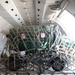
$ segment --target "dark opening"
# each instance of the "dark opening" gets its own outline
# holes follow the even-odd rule
[[[61,1],[55,1],[55,3],[59,3]]]
[[[39,14],[38,15],[39,17]]]
[[[38,19],[39,21],[39,18]]]
[[[11,9],[12,12],[14,9]]]
[[[38,4],[40,4],[40,1],[38,1]]]
[[[17,14],[14,15],[17,16]]]
[[[20,18],[17,19],[20,20]]]
[[[40,9],[37,10],[40,11]]]
[[[8,1],[6,1],[4,2],[8,4]]]

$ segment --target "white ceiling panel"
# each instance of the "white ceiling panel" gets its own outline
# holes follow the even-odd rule
[[[0,33],[4,30],[7,32],[9,32],[9,29],[14,27],[10,24],[4,19],[0,16]]]
[[[35,23],[35,11],[34,7],[35,9],[34,5],[34,1],[36,0],[13,0],[15,5],[16,5],[17,8],[24,20],[26,24],[27,25],[31,23],[29,22],[28,24],[29,19],[28,19],[30,16],[30,20],[34,19],[34,25]],[[28,14],[30,15],[27,15]]]
[[[10,14],[0,5],[0,9],[1,7],[2,9],[0,12],[0,16],[2,17],[12,25],[16,27],[19,26],[18,23],[13,19],[15,18],[12,18]]]
[[[2,17],[7,21],[13,26],[16,27],[20,25],[20,26],[25,25],[37,25],[50,23],[50,21],[47,21],[48,14],[49,16],[51,13],[48,7],[48,6],[52,7],[50,5],[60,4],[62,0],[0,0],[0,16]],[[66,9],[72,13],[74,15],[75,15],[75,11],[74,8],[75,4],[75,0],[69,0],[70,2],[69,6],[66,8]],[[11,27],[12,26],[8,26],[9,30]],[[11,10],[12,8],[13,10],[14,11]],[[21,18],[20,19],[20,20],[17,19]],[[6,29],[8,30],[7,27]],[[4,27],[4,24],[3,25]]]

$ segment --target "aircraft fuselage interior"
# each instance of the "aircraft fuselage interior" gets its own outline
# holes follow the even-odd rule
[[[0,75],[75,75],[75,33],[75,0],[0,0]]]

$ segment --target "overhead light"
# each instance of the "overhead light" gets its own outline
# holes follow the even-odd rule
[[[26,34],[25,33],[21,33],[20,37],[21,35],[21,39],[26,39]]]
[[[29,18],[30,20],[30,17]]]
[[[28,16],[29,16],[28,12],[27,15]]]
[[[26,4],[25,0],[23,3]]]
[[[27,7],[25,10],[28,11]]]
[[[44,32],[41,32],[40,35],[41,38],[45,38],[46,36]]]

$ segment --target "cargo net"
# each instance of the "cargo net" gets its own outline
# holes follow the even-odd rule
[[[61,58],[62,57],[67,61],[67,65],[68,69],[74,72],[75,72],[75,39],[70,38],[66,36],[62,36],[61,41],[59,45],[57,45],[57,50],[59,54],[60,56],[61,54]]]
[[[52,73],[57,71],[61,71],[60,72],[65,70],[69,72],[70,71],[74,72],[74,69],[73,70],[72,67],[73,65],[73,69],[74,67],[74,49],[71,49],[71,46],[68,47],[68,44],[65,44],[64,41],[63,35],[60,30],[59,26],[55,25],[52,24],[52,25],[35,26],[26,26],[10,29],[9,34],[7,36],[8,39],[5,47],[3,51],[1,56],[3,61],[5,61],[4,64],[5,65],[7,70],[16,71],[17,69],[19,73],[19,70],[22,71],[29,73],[31,72],[31,71],[39,74],[44,73]],[[73,55],[70,54],[73,53]],[[66,72],[62,72],[64,73]]]
[[[28,51],[30,51],[39,50],[39,51],[43,50],[47,48],[49,50],[53,43],[55,43],[55,46],[58,42],[59,43],[60,38],[59,38],[61,34],[60,35],[60,31],[58,27],[59,26],[53,25],[48,25],[44,26],[28,26],[16,28],[11,29],[8,35],[7,36],[8,40],[9,38],[10,48],[9,50],[15,49],[16,48],[20,51],[25,51],[23,50]]]

